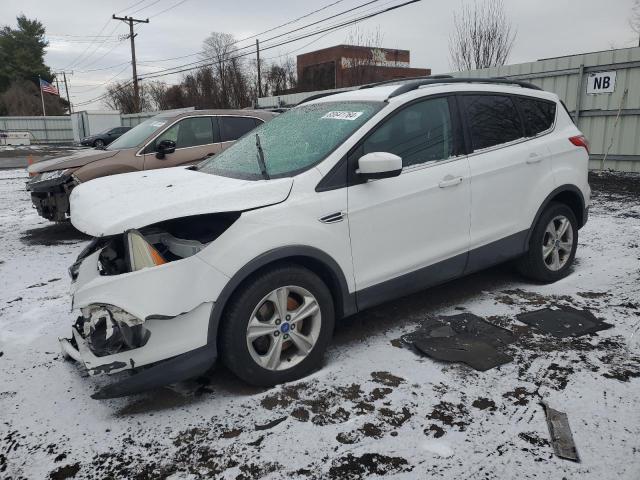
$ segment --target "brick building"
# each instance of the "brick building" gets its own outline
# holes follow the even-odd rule
[[[348,87],[392,79],[430,75],[431,69],[410,67],[410,52],[406,50],[388,49],[346,45],[340,45],[302,54],[297,56],[298,91],[309,91]]]

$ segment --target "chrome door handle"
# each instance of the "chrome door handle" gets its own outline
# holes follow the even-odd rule
[[[536,153],[531,153],[526,161],[527,164],[535,164],[541,162],[542,158],[542,156]]]
[[[450,175],[448,175],[442,179],[438,185],[441,188],[445,188],[449,187],[456,186],[462,183],[463,179],[462,177],[454,177]]]

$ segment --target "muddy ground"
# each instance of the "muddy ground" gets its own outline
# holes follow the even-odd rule
[[[0,172],[0,275],[0,478],[126,478],[333,479],[396,478],[572,478],[637,480],[640,476],[640,244],[640,175],[592,174],[593,202],[589,224],[581,231],[575,268],[569,277],[553,285],[535,285],[521,279],[507,264],[361,313],[338,324],[324,367],[304,380],[270,389],[248,387],[220,366],[205,377],[122,400],[95,401],[88,396],[109,378],[89,378],[59,355],[55,338],[67,334],[72,320],[69,310],[67,269],[87,239],[67,225],[52,225],[36,216],[23,189],[23,171]],[[437,362],[410,348],[400,339],[430,317],[470,312],[512,332],[516,341],[504,348],[514,362],[480,373],[462,364]],[[588,336],[561,339],[546,335],[516,320],[517,314],[547,307],[570,307],[587,310],[614,327]],[[581,462],[572,462],[555,457],[540,400],[568,414]]]

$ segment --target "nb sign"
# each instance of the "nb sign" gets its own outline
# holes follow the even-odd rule
[[[616,77],[616,71],[612,71],[608,72],[598,72],[589,74],[587,81],[587,94],[592,94],[613,93],[615,89]]]

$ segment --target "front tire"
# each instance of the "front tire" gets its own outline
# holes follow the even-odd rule
[[[567,205],[553,201],[544,211],[535,226],[531,235],[528,252],[517,261],[517,269],[526,277],[545,283],[551,283],[565,277],[570,273],[570,269],[575,257],[578,241],[578,230],[576,217],[573,212]]]
[[[95,149],[96,148],[100,149],[104,148],[105,144],[105,143],[103,140],[99,139],[96,140],[95,140],[93,145]]]
[[[323,357],[332,335],[335,319],[333,299],[325,283],[315,274],[306,268],[293,264],[286,264],[262,272],[241,286],[231,299],[224,316],[220,336],[221,357],[226,366],[240,378],[250,384],[261,386],[271,386],[303,377],[321,366]]]

